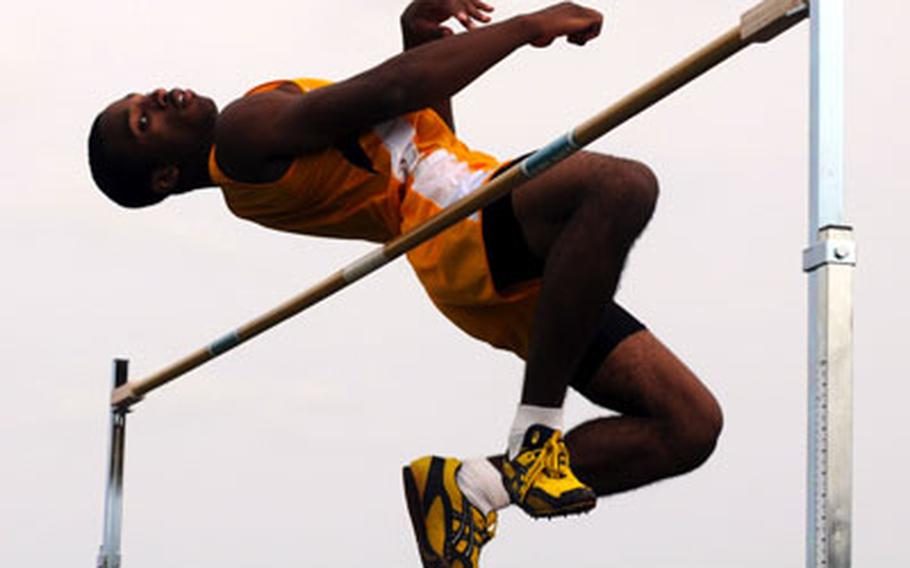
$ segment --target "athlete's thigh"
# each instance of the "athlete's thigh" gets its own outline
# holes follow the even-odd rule
[[[538,256],[545,257],[550,245],[556,238],[587,192],[595,188],[600,191],[610,191],[610,181],[620,179],[633,162],[624,159],[591,152],[582,151],[557,164],[537,177],[526,182],[513,192],[512,201],[514,212],[530,248]]]
[[[597,405],[628,415],[657,417],[684,414],[697,409],[713,409],[718,407],[713,396],[691,370],[648,330],[642,330],[627,337],[609,354],[593,377],[586,384],[575,387],[578,392]]]
[[[590,152],[579,152],[554,166],[537,177],[524,183],[512,193],[512,205],[529,247],[533,252],[543,257],[583,198],[586,191],[590,191],[592,185],[604,185],[602,180],[606,180],[619,171],[621,159]]]

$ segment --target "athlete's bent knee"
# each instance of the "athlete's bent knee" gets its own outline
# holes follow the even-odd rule
[[[657,177],[653,170],[645,164],[637,161],[629,160],[627,163],[627,174],[629,182],[635,189],[640,201],[640,205],[650,213],[655,209],[659,194],[659,182]]]
[[[643,229],[652,216],[655,209],[659,193],[659,185],[656,175],[648,166],[640,162],[631,160],[623,160],[617,184],[623,197],[623,210],[633,222],[639,230]]]
[[[685,473],[693,470],[704,464],[714,451],[723,427],[723,416],[720,407],[712,398],[710,403],[705,403],[696,411],[689,414],[685,420],[681,420],[669,426],[671,430],[667,438],[668,446],[668,452],[671,456],[677,474]]]
[[[626,159],[601,157],[599,181],[592,189],[592,197],[597,203],[605,216],[611,219],[615,230],[633,240],[644,229],[654,212],[659,194],[659,184],[656,176],[650,168],[643,163]]]

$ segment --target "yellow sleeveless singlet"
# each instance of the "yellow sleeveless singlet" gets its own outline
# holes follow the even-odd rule
[[[408,231],[482,185],[502,164],[487,154],[471,150],[460,141],[436,113],[428,109],[408,114],[377,125],[344,145],[297,157],[279,180],[260,184],[242,183],[231,179],[218,167],[215,148],[210,152],[209,169],[214,183],[221,187],[228,208],[237,216],[271,228],[297,233],[383,242]],[[485,252],[481,228],[481,211],[408,253],[408,259],[435,305],[451,320],[468,334],[525,358],[539,287],[535,281],[500,294],[493,286]],[[294,83],[303,93],[330,83],[314,79],[299,79],[291,81],[273,81],[252,89],[247,95],[272,90],[286,83]]]

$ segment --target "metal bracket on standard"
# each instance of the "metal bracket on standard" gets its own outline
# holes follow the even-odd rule
[[[830,226],[819,230],[819,239],[810,247],[803,251],[803,270],[810,273],[821,266],[835,264],[856,266],[856,245],[854,240],[852,227],[844,226]]]

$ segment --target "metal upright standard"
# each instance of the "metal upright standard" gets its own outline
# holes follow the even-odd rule
[[[769,41],[805,19],[809,13],[809,3],[804,0],[765,0],[741,16],[739,24],[617,102],[531,155],[475,192],[459,200],[430,220],[356,260],[284,303],[153,374],[139,381],[126,381],[126,361],[116,362],[114,387],[111,397],[111,442],[105,517],[104,540],[98,562],[98,568],[118,568],[120,564],[123,459],[126,413],[148,393],[174,380],[303,311],[396,259],[561,161],[567,158],[751,45]],[[824,225],[826,242],[836,240],[832,227]],[[813,258],[820,253],[814,247],[806,256]],[[825,271],[832,270],[825,259]]]
[[[106,483],[103,540],[97,561],[97,568],[119,568],[121,563],[121,538],[123,491],[123,475],[126,427],[126,415],[130,410],[126,408],[111,407],[110,412],[109,447],[108,452],[108,473]],[[128,360],[116,359],[113,364],[113,389],[119,388],[127,382]]]
[[[809,246],[804,253],[804,270],[809,274],[808,315],[809,375],[808,480],[806,564],[808,568],[848,568],[851,564],[852,457],[852,405],[853,275],[856,259],[852,228],[845,223],[843,195],[844,109],[844,0],[813,0],[811,25],[811,138]]]

